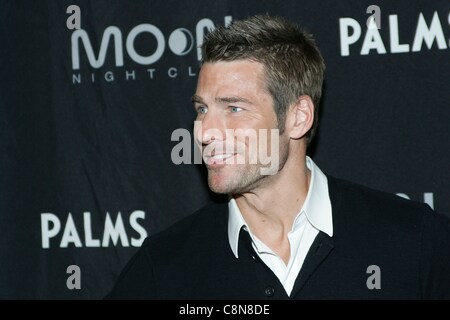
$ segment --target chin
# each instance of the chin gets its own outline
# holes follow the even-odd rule
[[[228,189],[224,188],[222,188],[215,186],[209,185],[210,190],[215,193],[218,194],[228,195],[231,194]]]
[[[258,174],[259,167],[253,167],[249,166],[251,167],[240,168],[236,171],[234,167],[232,171],[226,170],[220,170],[208,169],[208,183],[209,187],[214,193],[231,195],[250,191],[253,187],[254,188],[259,181],[265,177]]]
[[[218,194],[230,194],[230,193],[232,190],[232,188],[221,181],[212,181],[215,179],[208,179],[208,184],[211,191]]]
[[[220,174],[216,174],[209,172],[208,175],[208,183],[209,187],[214,193],[221,194],[229,194],[233,193],[234,189],[237,187],[233,185],[233,183],[232,182],[230,186],[229,180],[234,180],[229,177],[225,177],[225,176]]]

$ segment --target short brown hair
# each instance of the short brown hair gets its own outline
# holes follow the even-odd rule
[[[202,63],[211,62],[249,59],[263,64],[267,79],[267,90],[272,95],[279,128],[283,133],[285,117],[288,107],[302,95],[309,95],[313,101],[315,108],[313,125],[306,136],[308,144],[314,135],[318,124],[318,107],[321,96],[325,65],[319,50],[311,36],[297,26],[280,17],[274,17],[267,15],[256,15],[243,20],[238,20],[226,27],[220,27],[212,31],[206,36],[202,46]]]

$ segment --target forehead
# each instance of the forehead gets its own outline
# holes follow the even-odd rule
[[[236,61],[231,61],[207,62],[202,65],[199,75],[197,87],[197,94],[201,94],[202,91],[223,91],[230,90],[242,92],[252,91],[254,92],[265,91],[264,68],[262,64],[258,62],[249,60],[238,60]],[[223,92],[214,92],[218,94]]]

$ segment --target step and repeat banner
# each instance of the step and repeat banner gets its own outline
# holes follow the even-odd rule
[[[100,299],[110,290],[120,271],[146,238],[187,216],[208,202],[223,200],[208,190],[204,168],[196,161],[191,136],[195,114],[190,99],[195,90],[201,54],[198,48],[206,34],[214,28],[257,13],[280,15],[299,24],[313,34],[326,62],[325,94],[321,105],[319,133],[309,153],[325,173],[428,204],[437,211],[450,214],[450,1],[416,1],[260,1],[157,0],[115,1],[55,1],[1,1],[0,10],[0,299]]]

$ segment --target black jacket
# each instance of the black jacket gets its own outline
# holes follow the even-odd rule
[[[250,245],[245,231],[241,230],[238,260],[232,252],[228,240],[228,204],[210,204],[164,231],[146,239],[141,248],[124,269],[113,290],[107,297],[111,299],[330,299],[450,299],[450,228],[448,218],[433,211],[426,205],[403,199],[397,196],[373,190],[328,176],[329,191],[332,207],[334,234],[332,238],[322,232],[318,234],[307,255],[290,297],[286,293],[276,276],[257,256]],[[372,287],[371,283],[381,284],[379,289]],[[377,275],[379,282],[372,282]],[[375,275],[373,267],[380,271]]]

